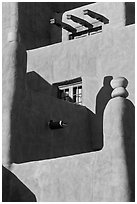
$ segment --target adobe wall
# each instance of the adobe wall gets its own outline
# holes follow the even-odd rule
[[[53,83],[75,78],[78,77],[82,77],[83,85],[83,104],[87,107],[94,112],[95,111],[96,97],[100,89],[103,85],[103,81],[104,77],[109,76],[123,76],[127,78],[129,82],[128,88],[129,94],[129,98],[134,104],[134,69],[135,63],[134,54],[135,48],[134,50],[135,38],[134,25],[130,25],[122,28],[117,29],[113,28],[104,30],[102,33],[84,38],[61,43],[54,45],[37,49],[32,51],[28,51],[28,72],[34,70],[39,74],[47,81],[52,84]]]
[[[96,124],[96,118],[94,114],[89,110],[86,107],[69,103],[50,95],[51,94],[32,91],[29,91],[24,99],[20,105],[20,111],[16,117],[18,118],[13,121],[14,127],[14,134],[11,138],[11,158],[13,163],[20,163],[36,161],[44,160],[73,155],[102,149],[102,127],[95,128]],[[48,124],[50,120],[57,121],[63,120],[68,125],[62,128],[51,129]]]
[[[26,51],[23,46],[23,45],[18,42],[19,37],[18,34],[18,3],[8,3],[10,4],[3,3],[3,27],[2,56],[2,82],[3,86],[2,97],[2,124],[3,122],[2,135],[3,138],[2,143],[2,150],[3,162],[7,167],[10,166],[10,142],[12,131],[12,120],[16,118],[15,116],[18,111],[20,102],[24,97],[25,93],[25,81],[24,81],[26,70],[26,66],[27,60]]]
[[[114,2],[107,2],[105,5],[104,2],[95,2],[97,3],[87,5],[82,7],[70,10],[65,12],[62,17],[63,22],[67,23],[75,28],[79,26],[78,24],[72,21],[67,19],[67,15],[73,15],[85,20],[90,23],[96,27],[97,20],[88,16],[89,15],[84,15],[84,10],[88,9],[103,16],[109,20],[109,23],[106,24],[102,23],[102,30],[107,29],[105,28],[109,29],[113,28],[117,29],[121,27],[121,28],[125,26],[126,20],[125,16],[126,12],[125,7],[125,3],[123,2],[118,2],[120,3]],[[62,29],[62,41],[68,40],[68,33],[66,30]],[[99,23],[98,26],[100,25]]]
[[[129,201],[134,200],[134,114],[134,107],[132,103],[127,100],[123,101],[112,99],[108,104],[105,111],[104,122],[101,114],[101,124],[104,130],[104,146],[102,150],[97,152],[93,152],[48,160],[29,162],[21,164],[13,164],[12,170],[29,189],[36,195],[37,201],[57,201],[55,202],[68,201],[87,201],[91,202],[95,201]],[[103,88],[103,94],[98,94],[98,91],[102,85],[104,76],[123,76],[127,78],[129,82],[128,88],[129,94],[129,99],[134,103],[134,26],[129,26],[116,31],[112,29],[105,33],[83,39],[68,42],[28,52],[28,71],[34,70],[42,76],[47,81],[51,83],[80,76],[83,78],[83,88],[86,89],[85,98],[89,97],[89,103],[86,104],[91,110],[95,109],[96,96],[98,100],[99,114],[103,111],[102,102],[104,103],[106,96],[111,90]],[[37,97],[34,97],[34,103],[39,100],[42,101],[40,95],[36,93]],[[66,109],[58,111],[60,113]],[[85,133],[85,140],[87,137]],[[60,103],[59,107],[62,107]],[[33,122],[31,124],[37,124]],[[75,134],[74,141],[76,136]]]
[[[50,24],[50,19],[55,17],[58,12],[60,14],[60,18],[62,18],[62,14],[67,10],[75,8],[79,6],[85,5],[90,3],[80,2],[56,2],[25,2],[21,2],[17,3],[17,7],[14,11],[14,2],[3,2],[2,5],[2,12],[3,24],[2,22],[3,29],[2,27],[3,35],[3,43],[6,41],[7,35],[11,26],[11,19],[17,17],[17,14],[19,14],[18,18],[19,24],[18,23],[20,35],[26,49],[32,49],[48,45],[59,42],[61,42],[62,38],[62,28]]]
[[[73,104],[65,105],[63,101],[59,101],[53,97],[50,102],[51,97],[38,92],[37,90],[33,91],[28,90],[25,100],[20,100],[18,105],[21,104],[19,113],[13,122],[14,124],[14,135],[17,136],[20,132],[20,140],[16,137],[16,140],[12,139],[14,154],[26,162],[27,163],[13,164],[11,170],[35,195],[38,201],[130,201],[129,196],[127,193],[129,188],[127,180],[128,174],[124,158],[125,158],[123,143],[123,132],[118,132],[119,141],[115,139],[114,131],[111,137],[103,151],[88,153],[72,156],[40,161],[41,158],[33,159],[28,162],[22,157],[26,155],[34,156],[33,151],[39,154],[45,149],[44,138],[46,132],[43,131],[45,123],[45,115],[49,119],[49,114],[52,104],[54,104],[54,112],[58,111],[55,117],[70,117],[73,126],[74,120],[82,122],[85,121],[87,116],[85,112],[81,111],[82,117],[74,113]],[[91,111],[95,111],[96,99],[98,92],[103,84],[103,80],[105,76],[114,76],[119,75],[124,76],[128,79],[129,83],[128,89],[129,93],[129,99],[134,102],[134,26],[129,26],[116,31],[112,29],[101,34],[82,39],[39,49],[28,53],[28,71],[34,71],[41,75],[48,83],[51,83],[81,76],[83,80],[83,89],[85,90],[83,94],[84,103]],[[15,74],[17,70],[15,64],[11,64],[17,57],[18,66],[24,71],[26,61],[25,50],[20,49],[19,55],[15,56],[16,46],[10,49],[11,53],[4,50],[4,79],[3,84],[5,85],[4,92],[4,105],[3,110],[10,111],[13,96],[10,90],[14,90]],[[107,113],[105,126],[106,134],[109,138],[111,131],[111,125],[113,121],[112,117],[117,109],[111,107]],[[59,140],[65,142],[63,135],[59,133],[51,135],[49,149],[51,144],[53,144],[52,150],[56,149],[56,145],[55,141]],[[128,131],[133,128],[134,121],[131,109],[130,107],[128,110],[129,121],[127,115],[124,125],[130,124],[126,133],[129,137]],[[84,148],[82,143],[83,139],[87,139],[87,145],[90,139],[84,136],[88,135],[82,133],[87,131],[89,124],[80,125],[82,139],[80,143],[80,147]],[[67,137],[70,143],[75,139],[75,144],[74,149],[77,149],[77,144],[79,140],[79,135],[75,129],[76,139]],[[7,23],[7,28],[4,29],[5,43],[9,26],[9,17],[5,16]],[[105,96],[98,101],[98,108],[106,98],[108,89],[103,89]],[[11,93],[11,100],[7,100],[7,93]],[[117,119],[115,120],[114,127],[118,127]],[[131,166],[130,157],[128,159],[128,166]],[[116,143],[116,146],[111,147],[111,142]],[[19,92],[25,88],[21,86],[18,90]],[[42,130],[44,134],[36,134]],[[10,71],[9,67],[14,69],[12,73]],[[119,115],[118,121],[121,121],[121,115]],[[7,5],[6,12],[10,11]],[[101,127],[102,125],[102,113],[101,115]],[[28,137],[28,131],[32,137]],[[26,153],[23,155],[21,149]],[[130,175],[133,173],[130,168]],[[18,144],[21,144],[21,148],[19,148]],[[132,156],[132,151],[128,155]],[[4,121],[5,128],[7,123]],[[49,153],[52,157],[53,152]],[[21,134],[26,132],[25,136]],[[4,145],[7,146],[7,140]],[[79,108],[86,110],[84,107]],[[11,83],[9,87],[9,79]],[[43,112],[46,108],[47,112]],[[3,118],[7,121],[7,117]],[[54,136],[58,136],[57,140]],[[53,92],[50,89],[49,93]],[[64,151],[68,150],[65,147]],[[10,57],[12,53],[13,58]],[[8,102],[8,109],[6,106]],[[132,177],[130,181],[132,184]],[[64,115],[62,113],[66,111]]]
[[[132,103],[126,99],[118,97],[109,102],[105,110],[103,126],[104,132],[104,148],[100,151],[53,159],[16,164],[12,164],[12,171],[34,194],[38,202],[125,202],[134,201],[134,190],[135,188],[134,183],[135,179],[134,175],[135,171],[134,160],[134,107]]]

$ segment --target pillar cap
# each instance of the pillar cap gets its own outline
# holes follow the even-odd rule
[[[127,91],[124,87],[118,87],[116,88],[112,91],[111,96],[113,98],[117,97],[121,97],[125,98],[128,97],[129,93]]]
[[[113,78],[110,83],[111,87],[114,89],[120,87],[122,87],[126,88],[128,84],[128,80],[124,77],[115,77],[117,78]]]

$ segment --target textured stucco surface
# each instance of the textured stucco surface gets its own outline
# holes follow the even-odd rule
[[[104,127],[103,125],[105,142],[103,150],[93,153],[83,154],[76,156],[47,161],[43,161],[37,165],[42,165],[44,169],[48,169],[48,174],[47,179],[49,176],[47,187],[44,192],[48,191],[45,198],[42,192],[42,199],[46,201],[129,201],[130,194],[129,190],[134,187],[130,187],[130,183],[134,183],[134,173],[130,169],[129,171],[133,176],[130,182],[129,182],[126,158],[125,147],[123,137],[132,138],[128,141],[133,141],[134,132],[130,132],[127,127],[125,135],[124,128],[129,123],[132,125],[131,129],[134,130],[134,124],[133,111],[131,114],[130,121],[126,116],[127,121],[123,123],[123,111],[122,107],[120,110],[121,103],[117,103],[115,108],[115,102],[110,104],[111,108],[107,112],[105,116]],[[103,83],[104,76],[123,76],[127,78],[129,82],[127,89],[129,93],[129,98],[134,104],[134,26],[128,26],[116,30],[112,28],[107,30],[100,34],[88,37],[84,39],[80,39],[73,41],[61,43],[53,46],[38,49],[28,53],[28,71],[34,70],[42,76],[46,80],[51,83],[61,81],[81,76],[83,81],[83,98],[84,103],[90,110],[94,111],[96,104],[96,98],[99,90]],[[33,170],[34,163],[28,164],[24,165],[20,165],[20,169],[29,169],[29,164]],[[131,159],[132,167],[134,172],[134,153],[129,152]],[[39,182],[32,178],[38,185],[37,191],[41,192],[41,188],[38,184]],[[27,181],[32,189],[36,191],[32,186],[31,181]],[[129,148],[133,149],[134,143],[130,142],[133,144]],[[99,106],[103,103],[100,101],[98,105]],[[53,196],[53,190],[54,192],[54,199]]]
[[[98,21],[97,20],[92,18],[87,15],[84,15],[83,11],[87,9],[102,15],[106,18],[109,19],[109,24],[105,24],[105,26],[102,22],[102,27],[103,30],[107,28],[107,29],[111,28],[115,28],[116,29],[120,27],[124,27],[125,25],[125,3],[123,2],[108,2],[104,4],[104,2],[96,2],[96,3],[88,5],[75,9],[67,11],[63,14],[62,18],[63,22],[64,22],[74,27],[74,28],[78,27],[78,25],[77,23],[67,19],[67,15],[71,14],[87,21],[95,26],[94,23]],[[62,41],[68,40],[68,32],[63,29],[62,32]],[[98,26],[101,25],[101,24],[98,24]]]
[[[134,201],[134,108],[131,102],[120,97],[117,98],[113,99],[109,102],[105,111],[103,127],[104,129],[104,148],[98,152],[89,153],[67,157],[49,160],[25,163],[23,164],[13,164],[12,171],[19,177],[22,182],[26,184],[31,191],[36,195],[37,201],[48,201],[63,202],[70,201],[76,202],[86,201],[90,202],[123,201]]]
[[[54,25],[50,25],[50,19],[55,17],[58,12],[61,18],[63,12],[69,9],[75,8],[75,7],[87,4],[90,4],[87,2],[67,2],[35,2],[19,2],[16,10],[15,10],[11,7],[14,7],[14,2],[3,2],[3,28],[8,31],[9,24],[8,24],[11,19],[15,19],[17,13],[19,14],[18,18],[19,24],[19,29],[20,35],[24,43],[24,46],[28,49],[33,49],[42,46],[44,46],[59,42],[61,42],[62,36],[62,29]],[[7,35],[3,36],[5,38],[6,36]]]
[[[36,196],[38,201],[128,201],[133,199],[133,193],[130,194],[130,189],[133,189],[134,178],[134,152],[129,151],[134,149],[133,134],[135,133],[129,130],[134,130],[134,119],[132,109],[127,105],[128,101],[116,101],[116,99],[112,99],[106,110],[104,118],[104,147],[101,151],[61,158],[49,160],[31,162],[24,164],[13,165],[13,171],[30,189]],[[95,87],[95,82],[91,88],[93,95],[88,94],[91,110],[95,108],[95,100],[98,92],[96,89],[101,87],[104,77],[108,75],[113,76],[121,75],[127,78],[129,82],[128,90],[130,95],[129,98],[134,101],[134,45],[134,26],[129,26],[114,32],[113,29],[106,33],[100,35],[61,44],[28,52],[28,70],[34,70],[40,74],[46,80],[51,83],[79,76],[85,77],[87,80],[91,75],[91,80],[97,82],[97,87]],[[91,93],[90,89],[88,89],[89,84],[86,79],[86,93]],[[128,138],[127,140],[129,145],[125,150],[124,138]],[[127,128],[127,124],[130,124],[130,129]],[[128,169],[129,165],[133,168]],[[44,72],[46,68],[48,72]]]
[[[116,30],[112,28],[104,31],[102,33],[84,38],[61,43],[54,45],[37,49],[32,51],[28,51],[28,60],[27,71],[35,71],[43,77],[47,81],[50,83],[53,83],[75,78],[81,76],[83,81],[83,104],[93,111],[95,110],[96,96],[99,90],[103,84],[103,80],[105,76],[123,76],[128,79],[129,83],[128,88],[129,94],[129,98],[134,104],[134,73],[135,59],[134,55],[135,49],[134,50],[135,42],[135,29],[134,25],[130,25]]]
[[[11,152],[12,162],[18,163],[34,161],[48,159],[77,154],[85,152],[89,152],[94,150],[98,150],[102,148],[102,133],[101,135],[102,127],[98,126],[98,132],[95,127],[96,119],[95,115],[85,107],[83,106],[72,104],[43,93],[37,92],[29,92],[20,106],[20,111],[17,116],[17,119],[13,122],[15,130],[13,135],[11,139]],[[48,123],[51,119],[54,121],[58,121],[63,120],[67,125],[66,127],[59,129],[53,130],[49,128]]]
[[[5,48],[5,44],[7,44],[8,38],[8,33],[14,30],[14,31],[18,29],[18,19],[17,4],[15,3],[11,3],[11,2],[9,3],[2,3],[2,45],[3,53],[6,53],[6,50],[3,50],[7,48]]]
[[[104,147],[101,151],[54,159],[16,164],[11,165],[12,172],[34,193],[38,201],[128,201],[133,199],[134,189],[134,163],[133,159],[134,153],[134,126],[133,110],[127,101],[117,102],[112,100],[108,105],[105,113],[104,122]],[[35,71],[43,77],[47,82],[52,83],[81,76],[83,81],[83,102],[91,111],[95,111],[96,105],[96,99],[98,92],[103,84],[103,80],[105,76],[123,76],[127,78],[129,82],[128,88],[129,94],[129,98],[134,104],[134,26],[130,26],[119,29],[113,28],[105,29],[103,33],[74,41],[66,42],[32,51],[28,51],[28,71]],[[22,131],[29,129],[32,125],[33,134],[37,136],[37,127],[42,128],[39,124],[39,114],[43,123],[44,119],[42,113],[45,106],[41,106],[43,100],[47,99],[47,97],[41,97],[41,93],[36,93],[40,88],[31,93],[24,97],[24,75],[26,66],[26,57],[24,48],[18,46],[18,44],[7,44],[7,38],[8,32],[15,30],[18,17],[18,13],[13,3],[11,9],[8,4],[4,4],[4,17],[6,23],[3,24],[3,51],[4,55],[3,68],[3,79],[4,89],[3,96],[4,104],[3,102],[4,138],[4,159],[6,162],[7,150],[9,150],[9,138],[10,124],[10,109],[14,98],[14,107],[18,109],[20,106],[20,111],[15,114],[17,117],[13,118],[14,123],[13,130],[14,135],[18,135],[16,131],[18,129],[16,121],[22,117],[25,129],[21,125]],[[26,103],[27,107],[23,113],[22,109],[21,102]],[[106,101],[104,97],[98,103],[98,107],[102,107],[102,101]],[[13,97],[15,90],[18,90],[17,97]],[[39,113],[36,108],[36,103],[41,110]],[[14,85],[19,85],[18,89],[14,89]],[[31,143],[31,138],[27,138],[27,133],[26,137]],[[38,84],[36,87],[32,87],[32,89],[37,89]],[[60,111],[56,117],[60,117]],[[19,143],[19,139],[13,146]],[[29,154],[29,148],[25,152]],[[13,18],[9,18],[12,13]],[[10,13],[6,16],[5,12]],[[101,115],[101,124],[102,122],[102,112]],[[31,102],[33,106],[30,109]],[[29,121],[26,125],[25,121]],[[107,96],[107,89],[105,93]],[[130,189],[132,191],[130,196]],[[25,98],[25,101],[21,99]],[[33,107],[35,110],[33,113]],[[34,101],[29,100],[30,98]],[[24,117],[28,118],[25,120]]]
[[[16,120],[16,115],[19,109],[20,101],[24,98],[25,94],[25,75],[26,71],[27,59],[26,51],[24,47],[21,43],[18,42],[18,9],[18,4],[16,3],[8,3],[10,4],[3,3],[3,35],[3,39],[2,43],[3,47],[2,58],[2,82],[3,86],[2,97],[2,125],[3,123],[2,134],[3,139],[2,141],[3,159],[3,163],[7,166],[9,165],[10,161],[10,146],[11,136],[13,133],[12,128],[12,124],[13,126],[12,120]],[[12,39],[10,34],[12,33]]]

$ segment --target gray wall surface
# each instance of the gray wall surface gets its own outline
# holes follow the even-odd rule
[[[11,138],[11,154],[12,162],[18,163],[34,161],[49,159],[77,154],[85,152],[88,152],[102,149],[102,126],[98,124],[98,123],[97,118],[93,112],[86,108],[86,107],[67,102],[57,98],[56,93],[56,89],[55,92],[53,87],[45,81],[39,89],[40,90],[36,91],[36,85],[39,79],[40,83],[42,79],[35,73],[29,73],[29,77],[32,77],[31,87],[35,85],[35,91],[31,89],[27,89],[26,96],[20,104],[20,110],[15,121],[13,121],[15,131],[13,136]],[[58,129],[50,129],[48,123],[50,120],[57,121],[63,120],[67,125],[66,127]],[[95,128],[95,127],[97,123],[99,128]],[[30,80],[29,78],[29,86],[30,88]]]
[[[45,45],[51,44],[51,37],[48,29],[46,32],[46,38],[44,39],[43,25],[44,17],[50,18],[49,6],[42,8],[42,4],[29,3],[31,4],[4,3],[3,8],[3,119],[3,165],[8,168],[7,163],[10,163],[9,171],[4,168],[3,172],[4,178],[4,187],[7,201],[37,201],[76,201],[134,201],[134,93],[134,74],[135,59],[134,55],[135,51],[134,47],[135,43],[135,30],[134,25],[124,26],[125,18],[122,22],[123,27],[113,28],[114,27],[104,29],[102,33],[81,39],[61,43],[29,51],[26,57],[26,51],[23,45],[19,43],[19,37],[28,50],[30,49]],[[57,89],[51,84],[53,83],[75,78],[76,77],[81,77],[83,86],[83,106],[68,103],[57,98]],[[110,80],[117,76],[123,76],[127,78],[129,82],[127,89],[129,93],[129,100],[121,98],[111,99],[112,88],[110,86]],[[68,127],[53,131],[49,129],[47,122],[52,118],[56,120],[62,119],[68,123]],[[29,14],[32,16],[27,23]],[[59,8],[64,10],[65,6]],[[28,73],[26,75],[26,64]],[[12,39],[9,33],[13,34]],[[36,20],[33,16],[37,16]],[[43,12],[41,16],[41,9]]]
[[[82,77],[83,85],[83,104],[87,107],[94,112],[95,111],[96,97],[99,91],[103,84],[104,77],[109,76],[123,76],[127,78],[129,82],[128,88],[129,94],[129,98],[134,104],[134,79],[135,55],[134,57],[135,49],[135,38],[134,25],[130,25],[116,30],[112,28],[104,30],[102,33],[91,36],[85,38],[64,42],[54,45],[37,49],[32,51],[28,51],[27,71],[35,71],[43,77],[47,81],[52,84],[53,83],[71,79],[78,77]]]
[[[110,101],[107,106],[104,115],[103,130],[104,128],[104,146],[101,151],[89,153],[66,157],[54,159],[17,164],[13,164],[12,169],[13,173],[19,177],[22,182],[26,184],[29,189],[35,194],[37,201],[67,202],[107,202],[134,201],[134,183],[135,179],[134,175],[135,171],[134,162],[134,107],[132,103],[126,99],[119,97]]]
[[[3,29],[3,44],[7,39],[7,33],[10,31],[11,27],[11,21],[16,22],[16,17],[18,17],[18,25],[20,36],[27,50],[49,45],[54,43],[61,42],[62,38],[62,28],[50,24],[50,19],[56,17],[54,16],[59,15],[61,19],[64,12],[67,10],[71,9],[88,4],[90,3],[86,2],[42,2],[44,3],[38,2],[17,2],[17,6],[15,10],[14,7],[14,2],[3,2],[2,5],[2,16],[3,22],[2,27],[3,25],[2,31]]]

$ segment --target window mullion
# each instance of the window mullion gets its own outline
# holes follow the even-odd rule
[[[69,95],[73,100],[73,86],[70,86],[69,89]]]
[[[62,94],[61,98],[67,101],[76,103],[77,104],[82,104],[82,83],[78,82],[79,83],[74,83],[62,86],[58,86],[61,91],[62,89]]]

